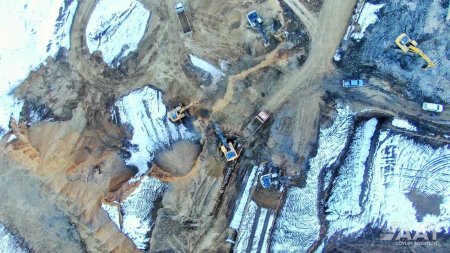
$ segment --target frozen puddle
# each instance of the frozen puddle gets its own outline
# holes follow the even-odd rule
[[[217,83],[225,74],[219,69],[210,63],[207,62],[195,56],[190,54],[190,58],[192,63],[193,64],[197,67],[211,74],[213,83]]]
[[[134,91],[116,101],[112,114],[115,121],[129,128],[132,132],[132,136],[128,150],[132,154],[130,158],[126,160],[127,165],[131,165],[137,167],[139,171],[136,176],[140,176],[148,172],[149,166],[155,157],[156,152],[169,148],[172,143],[181,140],[194,140],[198,138],[196,134],[187,129],[183,124],[174,124],[166,117],[167,109],[163,102],[161,92],[148,86]]]
[[[343,149],[353,124],[354,113],[348,108],[338,104],[337,109],[338,115],[331,127],[320,130],[317,155],[313,158],[309,160],[310,168],[308,172],[306,187],[302,188],[292,187],[288,190],[285,204],[281,210],[280,214],[275,223],[275,229],[272,236],[271,249],[274,252],[306,252],[319,237],[320,227],[317,206],[317,198],[319,191],[319,180],[320,172],[333,164]]]
[[[86,29],[87,39],[87,43],[90,53],[92,53],[97,50],[101,51],[103,56],[104,61],[110,65],[117,67],[120,59],[126,56],[132,51],[136,50],[140,41],[145,33],[148,21],[150,17],[150,13],[138,0],[124,0],[120,1],[112,0],[99,0],[91,16]]]
[[[3,253],[24,253],[31,252],[26,249],[26,248],[21,246],[21,244],[18,239],[11,234],[1,223],[0,225],[0,252]]]
[[[260,175],[260,171],[255,165],[247,179],[245,187],[241,197],[238,201],[237,208],[233,216],[230,227],[237,230],[238,234],[234,251],[238,253],[243,252],[253,252],[257,253],[262,252],[267,252],[269,247],[269,240],[271,228],[274,226],[275,214],[274,210],[260,207],[250,198],[251,188],[257,184],[257,180],[255,180]]]
[[[450,179],[450,146],[447,145],[435,148],[389,130],[382,130],[376,142],[376,147],[372,159],[367,161],[365,182],[363,184],[362,165],[354,166],[352,154],[357,153],[352,150],[341,169],[329,202],[330,209],[327,218],[330,222],[329,236],[340,234],[347,236],[351,234],[359,234],[366,225],[379,228],[386,227],[392,231],[400,230],[411,231],[448,231],[450,224],[450,196],[448,186]],[[358,156],[365,160],[368,147],[360,144],[368,141],[369,134],[357,136],[352,145],[359,150]],[[350,199],[342,196],[352,196]]]
[[[0,105],[0,137],[4,135],[9,128],[8,124],[11,117],[18,119],[23,103],[17,100],[13,95],[14,89],[27,77],[31,70],[37,69],[40,64],[44,63],[48,56],[55,56],[61,47],[70,48],[70,31],[71,25],[78,1],[49,0],[37,1],[31,1],[19,0],[17,1],[3,1],[0,10],[0,15],[3,19],[0,22],[0,33],[10,35],[1,39],[0,48],[0,92],[0,99],[2,102]]]

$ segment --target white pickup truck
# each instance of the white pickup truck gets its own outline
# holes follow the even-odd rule
[[[426,111],[437,112],[442,112],[443,110],[443,106],[441,104],[437,104],[433,103],[424,102],[422,106],[422,109]]]

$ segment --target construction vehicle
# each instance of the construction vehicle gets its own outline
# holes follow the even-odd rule
[[[273,187],[278,188],[280,181],[279,183],[280,177],[280,169],[274,166],[270,165],[269,164],[269,169],[267,173],[263,175],[261,175],[260,179],[260,183],[264,189],[272,188]]]
[[[267,111],[263,110],[259,112],[252,120],[242,131],[240,135],[246,140],[247,140],[257,132],[268,119],[269,119],[270,115]]]
[[[264,29],[263,22],[261,18],[257,13],[256,11],[252,11],[247,14],[247,20],[252,28],[257,29],[263,38],[264,42],[264,46],[266,47],[270,45],[268,36],[267,35]]]
[[[188,34],[192,33],[191,25],[190,24],[185,11],[184,5],[181,3],[177,3],[175,7],[176,12],[178,16],[182,29],[183,33],[187,35]]]
[[[395,42],[400,49],[405,53],[411,52],[417,54],[423,58],[427,63],[427,65],[425,65],[421,68],[430,68],[435,66],[435,65],[432,61],[422,50],[417,47],[418,43],[410,38],[408,36],[405,32],[396,38]]]
[[[277,187],[279,183],[277,179],[278,179],[279,175],[276,173],[271,173],[263,175],[260,178],[260,182],[263,188],[267,189],[268,188],[272,188],[270,187],[275,186]]]
[[[189,116],[187,111],[190,107],[199,102],[200,101],[194,101],[189,104],[190,105],[184,106],[180,103],[177,107],[167,113],[167,116],[171,122],[175,123],[188,116]]]
[[[443,109],[443,105],[434,103],[424,102],[422,106],[422,109],[426,111],[437,112],[442,112],[444,108]]]
[[[239,152],[237,152],[232,142],[228,142],[223,133],[220,127],[217,123],[214,123],[214,128],[217,135],[220,140],[221,144],[220,148],[223,153],[224,154],[227,161],[232,161],[236,160],[240,156]]]

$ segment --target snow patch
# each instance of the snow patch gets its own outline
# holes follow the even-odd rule
[[[257,253],[262,252],[267,252],[269,245],[269,240],[271,228],[273,227],[275,219],[275,212],[266,208],[259,207],[255,202],[250,199],[251,188],[256,185],[258,181],[254,180],[260,175],[263,170],[263,167],[254,166],[248,177],[244,190],[241,197],[238,201],[238,207],[233,216],[230,227],[236,229],[238,233],[238,236],[236,240],[235,252],[239,253],[242,252],[248,252],[247,249],[251,252]],[[253,238],[250,237],[253,232]]]
[[[9,143],[17,139],[17,136],[15,134],[11,134],[8,139],[7,143]]]
[[[225,74],[219,69],[210,63],[199,58],[191,54],[190,53],[190,58],[192,63],[196,66],[211,74],[213,83],[217,83]]]
[[[377,14],[380,10],[380,9],[384,7],[385,4],[376,4],[366,3],[363,8],[361,12],[357,21],[359,25],[359,30],[354,32],[351,36],[358,41],[360,41],[364,36],[364,34],[366,30],[370,25],[374,24],[378,21],[378,17]]]
[[[341,60],[342,56],[341,55],[341,50],[339,49],[337,49],[333,58],[335,62],[336,61],[337,62]]]
[[[411,131],[417,131],[417,127],[411,123],[406,120],[402,119],[394,118],[392,121],[392,125],[396,127]]]
[[[385,227],[393,231],[399,229],[408,231],[428,230],[447,231],[450,226],[450,196],[447,184],[450,179],[450,146],[444,146],[437,148],[421,143],[400,134],[387,130],[380,133],[376,149],[372,159],[367,163],[372,165],[366,169],[367,177],[365,182],[361,182],[361,166],[353,166],[351,152],[332,192],[332,196],[347,196],[349,189],[353,189],[353,194],[362,196],[358,204],[353,198],[345,198],[338,202],[330,200],[329,205],[347,207],[347,211],[334,208],[330,209],[333,213],[326,218],[330,221],[329,236],[338,235],[347,236],[351,234],[358,234],[369,224],[373,227]],[[429,198],[434,195],[443,201],[434,204],[438,210],[433,210],[431,202],[425,206],[421,205],[419,195]],[[364,156],[367,151],[365,146],[359,146],[357,141],[354,145],[361,147],[359,156]],[[356,203],[360,212],[349,212],[350,207],[355,207]],[[359,187],[362,183],[366,187]]]
[[[157,201],[160,199],[167,188],[167,184],[164,183],[153,177],[145,176],[141,181],[137,189],[125,199],[125,201],[119,206],[123,214],[123,224],[122,231],[131,239],[138,249],[148,249],[149,239],[148,234],[154,226],[155,221],[153,218],[153,213],[155,210]]]
[[[331,221],[329,228],[330,233],[332,234],[340,228],[345,227],[345,222],[353,216],[358,215],[361,213],[360,199],[363,192],[362,188],[364,180],[364,174],[366,166],[366,162],[369,155],[371,140],[375,132],[377,123],[377,119],[371,119],[356,130],[348,155],[345,160],[343,165],[339,170],[339,174],[335,180],[331,196],[328,202],[327,219]],[[340,192],[335,192],[334,189],[340,189]]]
[[[346,35],[344,36],[344,40],[348,40],[350,37],[354,38],[358,43],[364,36],[365,32],[370,25],[375,24],[378,20],[377,13],[383,8],[385,4],[379,4],[365,3],[364,5],[360,5],[364,2],[358,2],[355,13],[352,18],[351,25],[347,29]]]
[[[161,151],[170,147],[172,143],[181,140],[194,140],[198,137],[186,128],[183,124],[174,124],[166,117],[167,109],[163,102],[161,92],[148,86],[134,91],[116,101],[115,106],[112,113],[113,119],[124,125],[132,129],[132,138],[130,141],[131,145],[127,150],[132,154],[130,158],[125,161],[127,165],[136,166],[139,171],[136,177],[143,175],[148,171],[149,165],[155,157],[157,151]]]
[[[105,62],[112,66],[117,67],[120,59],[126,56],[132,51],[136,50],[140,41],[145,33],[148,21],[150,17],[150,13],[138,0],[124,0],[120,1],[110,0],[99,0],[91,16],[86,29],[87,38],[86,39],[90,54],[97,50],[101,51]]]
[[[253,185],[254,185],[254,181],[258,167],[259,166],[254,166],[249,176],[248,177],[244,190],[242,193],[241,198],[237,201],[238,205],[238,206],[234,213],[231,223],[230,222],[230,227],[237,230],[238,229],[242,219],[245,208],[246,205],[250,196],[250,192]]]
[[[71,25],[78,1],[72,1],[66,6],[67,1],[59,0],[53,0],[31,1],[20,0],[2,2],[2,8],[0,8],[0,15],[2,18],[0,22],[0,33],[9,36],[0,40],[0,84],[0,99],[2,102],[0,106],[0,137],[4,135],[9,127],[8,125],[11,118],[18,120],[23,104],[23,102],[14,97],[13,93],[15,88],[26,78],[31,71],[37,69],[40,64],[44,63],[48,56],[54,57],[61,47],[70,48],[70,31]]]
[[[102,203],[102,205],[101,206],[104,211],[106,211],[109,217],[116,225],[120,230],[120,218],[119,213],[120,211],[118,207],[113,205],[110,205]]]
[[[317,196],[319,192],[319,180],[320,172],[334,163],[344,147],[354,120],[354,114],[348,106],[345,107],[338,103],[337,108],[338,115],[331,127],[320,130],[317,155],[309,161],[310,168],[308,172],[306,186],[305,188],[292,187],[288,190],[285,204],[281,210],[278,218],[275,223],[275,229],[273,233],[272,248],[273,252],[306,252],[319,237],[320,229],[317,206]]]
[[[1,224],[0,225],[0,252],[3,253],[25,253],[30,252],[25,248],[21,246],[21,244],[18,239],[14,236]]]

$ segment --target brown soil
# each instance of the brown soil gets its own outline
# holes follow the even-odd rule
[[[163,91],[165,101],[188,103],[194,98],[203,100],[193,115],[198,117],[194,124],[202,136],[202,149],[190,142],[178,142],[172,149],[159,154],[152,175],[169,182],[169,189],[163,198],[151,239],[151,252],[209,252],[214,249],[220,252],[226,249],[226,232],[241,177],[237,177],[252,166],[272,157],[278,165],[288,164],[286,174],[294,174],[315,148],[323,95],[326,90],[346,99],[355,111],[371,108],[395,115],[404,114],[419,116],[417,104],[387,90],[371,87],[358,90],[345,90],[338,88],[340,77],[331,61],[345,31],[356,0],[334,0],[324,1],[319,12],[320,1],[308,1],[286,0],[285,2],[300,19],[311,37],[311,45],[300,45],[295,50],[289,51],[289,43],[281,41],[272,48],[264,48],[259,34],[247,28],[245,14],[255,8],[267,21],[277,17],[284,26],[283,11],[278,1],[220,1],[198,0],[188,1],[187,12],[194,31],[190,39],[179,35],[180,26],[173,8],[175,1],[142,0],[143,5],[152,11],[152,17],[138,50],[126,60],[120,70],[112,70],[103,63],[99,55],[89,55],[85,40],[85,30],[96,0],[80,1],[74,20],[71,35],[71,49],[60,59],[50,62],[31,75],[16,92],[18,96],[34,102],[40,101],[64,121],[56,123],[37,123],[30,127],[13,125],[13,130],[19,139],[9,144],[1,142],[0,172],[5,183],[0,189],[1,195],[7,195],[10,186],[15,192],[5,205],[0,203],[0,223],[16,224],[15,230],[38,252],[48,252],[62,244],[67,245],[67,252],[76,251],[83,247],[90,252],[136,252],[134,245],[110,220],[100,207],[101,202],[122,201],[138,184],[130,185],[126,182],[135,171],[126,167],[120,153],[125,135],[121,129],[110,122],[111,116],[108,109],[114,99],[149,83]],[[285,158],[282,151],[276,154],[270,152],[283,144],[265,131],[258,132],[257,144],[269,140],[268,145],[255,144],[248,147],[226,189],[220,209],[215,216],[211,214],[228,166],[219,152],[216,138],[208,126],[210,118],[219,122],[227,134],[239,133],[245,123],[260,109],[267,109],[276,118],[282,109],[287,111],[280,129],[292,142],[292,158]],[[230,69],[219,83],[207,87],[199,84],[199,80],[185,66],[188,62],[188,52],[217,65],[221,59],[230,62]],[[70,221],[74,235],[57,240],[58,228],[45,227],[47,223],[38,219],[37,213],[62,215],[63,225]],[[252,196],[260,205],[274,208],[277,194],[271,191],[258,191]],[[421,118],[447,124],[450,110],[441,114],[440,120],[426,114]],[[48,245],[40,243],[43,236],[28,226],[26,222],[49,234]],[[22,222],[22,216],[36,201],[36,212]],[[298,63],[298,59],[306,56],[307,51],[309,55],[305,62]],[[380,80],[373,80],[380,87],[385,86]],[[23,174],[23,181],[16,179]],[[20,204],[19,212],[14,212]],[[36,197],[33,192],[42,194]]]
[[[266,208],[272,209],[276,209],[279,205],[281,196],[281,192],[280,192],[276,189],[263,189],[263,188],[259,186],[257,187],[256,187],[252,194],[252,200],[260,206]]]
[[[198,156],[200,151],[200,147],[196,144],[189,141],[180,141],[172,145],[172,148],[159,153],[156,158],[156,163],[160,169],[170,174],[171,176],[178,177],[187,175],[193,168]]]

